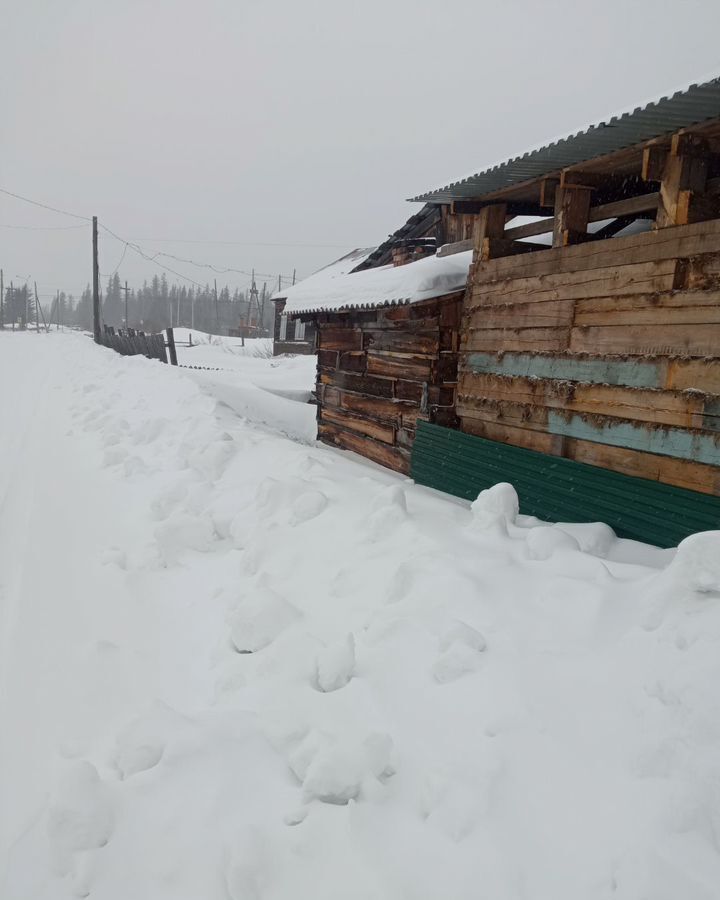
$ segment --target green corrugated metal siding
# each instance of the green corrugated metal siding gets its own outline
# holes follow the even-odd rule
[[[501,481],[512,482],[519,496],[521,512],[548,521],[582,522],[603,521],[610,525],[619,536],[647,542],[662,547],[674,546],[693,532],[720,529],[720,498],[644,479],[628,476],[605,469],[465,434],[461,432],[419,421],[411,458],[411,474],[416,482],[473,501],[479,492]]]

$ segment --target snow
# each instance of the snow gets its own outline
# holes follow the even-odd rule
[[[419,302],[464,289],[472,257],[472,250],[441,257],[434,255],[400,266],[382,266],[348,274],[333,268],[326,269],[286,290],[283,294],[287,299],[284,311],[289,314],[337,310]]]
[[[262,359],[208,345],[208,353],[229,358],[231,371],[207,372],[117,355],[78,334],[0,334],[0,383],[6,386],[0,464],[0,897],[10,900],[229,900],[417,900],[493,898],[531,900],[716,900],[720,873],[720,531],[690,537],[673,552],[618,539],[601,523],[551,525],[523,515],[510,481],[486,492],[471,506],[311,439],[314,407],[261,387],[305,391],[313,370],[298,358]]]
[[[376,248],[372,247],[369,248],[356,248],[338,259],[316,271],[301,282],[304,287],[320,287],[330,280],[349,273],[355,268],[364,262]],[[273,294],[270,300],[277,300],[286,298],[290,292],[294,292],[299,285],[287,285]]]

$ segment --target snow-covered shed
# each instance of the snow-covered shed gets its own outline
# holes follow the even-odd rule
[[[313,321],[289,316],[285,310],[288,292],[300,287],[299,285],[285,285],[271,296],[274,306],[273,354],[278,355],[287,353],[296,354],[311,354],[315,352],[315,327]],[[376,248],[357,248],[317,271],[301,282],[303,289],[312,291],[314,285],[322,286],[329,278],[346,274],[365,261]]]
[[[393,245],[395,263],[347,272],[336,263],[286,291],[283,312],[288,318],[314,326],[317,354],[318,437],[325,442],[356,452],[401,472],[409,473],[411,448],[419,420],[446,425],[454,425],[457,360],[462,302],[473,252],[452,252],[406,241]]]

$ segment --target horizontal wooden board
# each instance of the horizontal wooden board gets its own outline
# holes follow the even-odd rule
[[[646,324],[653,325],[672,324],[720,324],[720,292],[704,291],[683,292],[679,291],[658,295],[625,297],[606,297],[577,301],[574,320],[574,325],[604,325],[609,326]]]
[[[612,238],[606,241],[588,242],[568,247],[551,249],[517,257],[500,258],[483,263],[477,274],[477,281],[490,281],[510,277],[516,278],[575,271],[581,269],[621,266],[665,259],[673,259],[720,252],[720,219],[690,225],[667,228],[625,237]]]
[[[501,375],[508,377],[544,378],[600,384],[616,384],[630,387],[647,388],[660,388],[666,385],[666,361],[655,359],[638,361],[621,357],[609,356],[574,355],[566,353],[510,352],[499,354],[495,352],[476,352],[462,354],[460,372]],[[720,363],[717,370],[720,379]]]
[[[341,427],[391,445],[395,443],[395,427],[384,422],[380,422],[365,416],[358,416],[336,408],[323,406],[320,411],[320,421],[333,423]]]
[[[480,305],[469,307],[465,322],[466,327],[478,329],[493,328],[562,327],[570,326],[573,321],[576,300],[571,299],[566,300],[507,304],[501,305]]]
[[[536,327],[535,328],[513,329],[514,328],[498,329],[482,328],[468,329],[462,334],[461,352],[491,351],[497,353],[509,351],[545,351],[564,350],[568,348],[570,336],[570,328]]]
[[[710,359],[670,359],[665,362],[666,373],[664,386],[670,389],[683,390],[699,390],[712,394],[720,394],[720,358]]]
[[[350,327],[344,328],[321,326],[318,331],[318,350],[362,350],[362,330]]]
[[[561,456],[564,441],[563,437],[550,434],[545,431],[532,430],[525,427],[460,415],[461,425],[461,430],[466,433],[553,455]]]
[[[320,382],[325,385],[329,385],[361,394],[389,398],[394,396],[394,383],[391,379],[348,373],[339,372],[335,370],[321,370],[319,376]]]
[[[435,330],[427,331],[408,332],[397,330],[363,330],[363,345],[366,350],[377,350],[432,356],[437,355],[439,348],[439,330],[436,326]]]
[[[409,380],[429,381],[433,379],[433,360],[427,357],[409,354],[401,354],[378,351],[367,351],[367,370],[369,374],[401,378]]]
[[[675,428],[662,428],[598,416],[590,419],[575,414],[567,416],[553,410],[548,410],[548,431],[554,434],[656,454],[673,457],[720,467],[720,444],[716,435]]]
[[[720,346],[720,324],[710,324],[699,327],[695,325],[648,325],[584,326],[573,328],[570,337],[569,349],[574,352],[609,353],[643,356],[663,355],[714,356]],[[477,349],[489,349],[487,346]]]
[[[658,390],[647,390],[600,384],[586,384],[529,378],[466,374],[461,376],[458,388],[458,403],[470,408],[479,400],[511,401],[518,403],[595,415],[602,415],[689,428],[703,428],[714,430],[710,421],[706,421],[704,396],[700,395]],[[712,411],[707,418],[715,418]]]
[[[337,368],[342,371],[357,373],[362,373],[366,370],[367,364],[367,359],[364,351],[346,351],[338,353]]]
[[[365,415],[397,425],[401,424],[406,425],[414,423],[419,412],[419,404],[398,400],[391,400],[360,395],[348,392],[338,392],[337,402],[332,404],[357,415]]]
[[[353,451],[379,464],[400,472],[408,475],[410,466],[410,453],[406,448],[394,447],[345,430],[333,424],[321,422],[318,427],[318,436],[320,440],[347,450]]]
[[[677,259],[664,260],[628,265],[610,265],[606,267],[566,272],[554,272],[528,277],[514,276],[501,281],[487,282],[480,277],[472,284],[466,304],[466,312],[477,306],[483,306],[508,303],[522,303],[651,293],[672,290],[675,285]]]

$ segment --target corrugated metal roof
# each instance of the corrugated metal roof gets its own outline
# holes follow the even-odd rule
[[[413,197],[412,201],[433,202],[445,202],[464,199],[476,199],[490,193],[541,177],[569,166],[630,147],[651,139],[720,117],[720,77],[705,83],[691,86],[687,89],[590,127],[575,134],[438,189]]]

